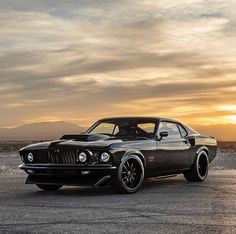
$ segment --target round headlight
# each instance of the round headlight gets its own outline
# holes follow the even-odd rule
[[[79,161],[83,163],[87,161],[87,156],[85,152],[81,152],[79,155]]]
[[[27,156],[28,161],[32,163],[34,159],[32,152],[31,154],[30,152]]]
[[[103,162],[107,163],[110,159],[110,154],[106,152],[105,152],[101,154],[101,162]]]

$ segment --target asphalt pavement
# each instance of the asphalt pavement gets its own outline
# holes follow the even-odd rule
[[[60,190],[55,192],[48,192],[40,191],[33,185],[24,185],[25,174],[19,171],[15,174],[4,174],[0,176],[0,233],[136,233],[189,233],[236,233],[236,170],[231,166],[236,160],[235,152],[230,156],[224,155],[216,161],[211,168],[208,179],[203,183],[190,183],[185,181],[182,175],[170,178],[162,179],[153,179],[145,181],[144,185],[140,192],[130,195],[117,195],[108,187],[94,188],[96,187],[64,187]],[[228,161],[224,157],[228,158],[233,162],[229,163],[229,168],[221,166]]]

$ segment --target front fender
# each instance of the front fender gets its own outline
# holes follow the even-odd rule
[[[137,156],[142,160],[144,168],[146,167],[146,161],[144,156],[141,152],[137,150],[138,151],[135,150],[133,151],[129,151],[124,154],[121,159],[121,162],[131,155],[136,155]]]

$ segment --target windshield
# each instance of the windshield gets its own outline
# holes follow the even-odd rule
[[[146,138],[153,138],[155,133],[156,123],[154,122],[133,121],[129,121],[125,122],[99,122],[92,127],[92,128],[87,131],[87,133],[92,134],[102,134],[117,137],[132,137],[139,138],[137,137]]]

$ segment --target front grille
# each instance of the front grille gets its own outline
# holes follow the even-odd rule
[[[36,150],[34,151],[26,152],[22,155],[24,162],[31,164],[37,164],[35,163],[42,164],[77,164],[77,159],[78,151],[76,150],[59,150],[61,151],[53,150]],[[28,154],[31,153],[33,154],[33,162],[30,162],[28,159]]]
[[[56,164],[75,164],[77,163],[76,159],[77,155],[77,151],[71,150],[70,151],[66,150],[68,151],[52,152],[50,153],[51,161],[51,163]]]
[[[87,163],[91,164],[95,164],[100,162],[99,159],[100,155],[99,151],[93,151],[91,152],[87,150],[83,149],[50,149],[48,150],[37,150],[24,152],[21,156],[22,157],[24,162],[28,164],[87,164]],[[83,163],[79,161],[78,157],[81,152],[85,152],[87,155],[87,162]],[[33,162],[28,161],[28,154],[30,153],[34,154],[33,155]]]

